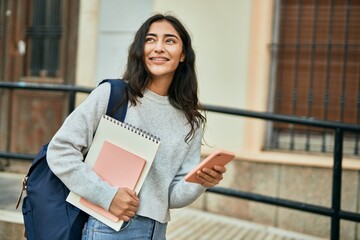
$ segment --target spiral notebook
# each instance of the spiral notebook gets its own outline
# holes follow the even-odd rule
[[[92,144],[85,159],[85,163],[89,164],[99,176],[113,186],[122,187],[127,187],[134,190],[138,193],[148,173],[160,144],[160,139],[149,133],[128,124],[119,121],[108,116],[102,116],[99,124]],[[95,205],[72,192],[70,192],[67,198],[67,201],[110,227],[117,231],[119,231],[123,222],[109,212],[99,206]]]
[[[104,141],[101,149],[93,168],[97,175],[107,182],[112,186],[121,187],[126,187],[130,189],[134,190],[141,175],[143,169],[146,163],[146,160],[108,141]],[[115,222],[119,221],[119,218],[99,206],[92,203],[83,198],[80,198],[80,203]]]

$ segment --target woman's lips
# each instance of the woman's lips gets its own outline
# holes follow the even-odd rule
[[[154,62],[164,62],[169,61],[169,59],[164,57],[150,57],[150,60]]]

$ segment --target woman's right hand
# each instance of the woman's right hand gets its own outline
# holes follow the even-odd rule
[[[116,216],[121,220],[128,221],[134,216],[137,211],[139,207],[140,201],[136,194],[136,192],[127,188],[119,188],[115,196],[112,201],[110,206],[109,211]]]

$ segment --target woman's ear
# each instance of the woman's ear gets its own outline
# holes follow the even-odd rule
[[[184,62],[185,58],[185,53],[182,53],[180,57],[180,62]]]

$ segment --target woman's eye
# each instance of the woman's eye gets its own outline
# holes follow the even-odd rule
[[[144,41],[149,42],[154,42],[156,40],[152,38],[146,38],[146,40]]]
[[[176,43],[175,42],[175,40],[173,39],[167,39],[166,42],[172,44]]]

